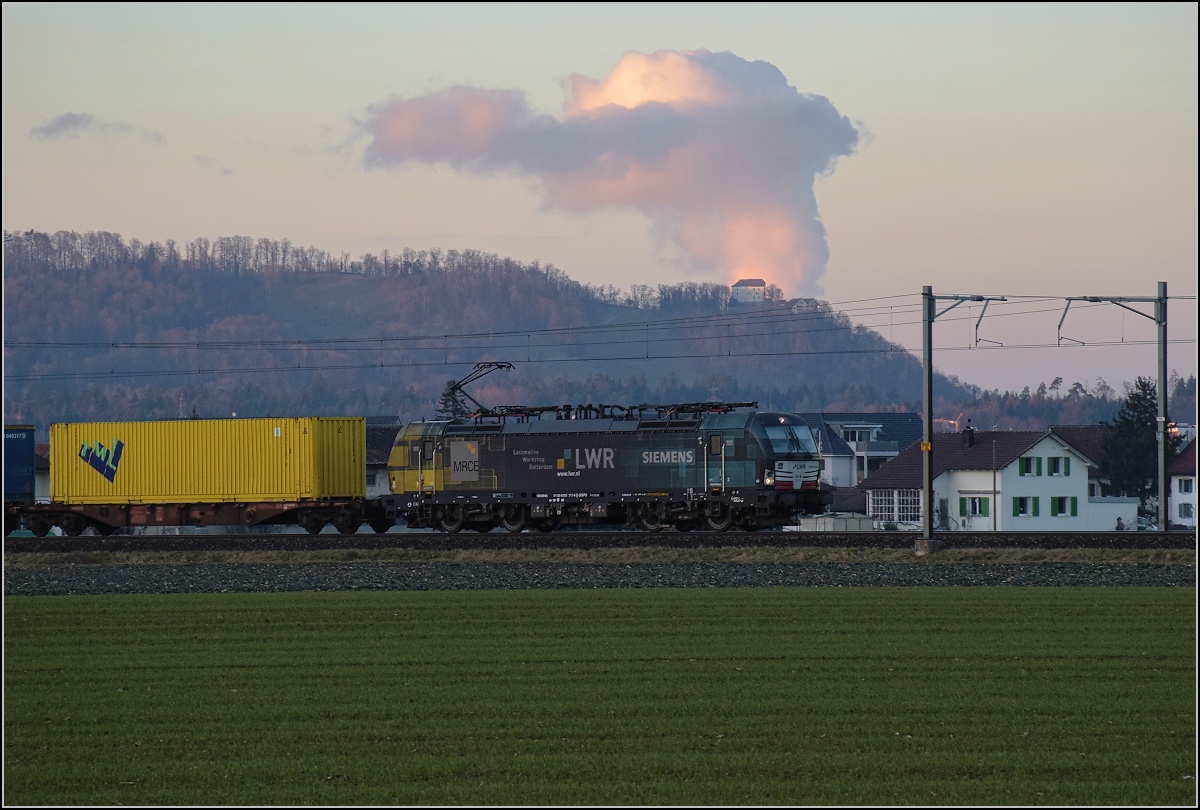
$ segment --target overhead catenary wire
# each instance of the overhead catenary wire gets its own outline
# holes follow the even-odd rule
[[[195,368],[191,370],[147,371],[71,372],[5,377],[6,380],[119,379],[117,378],[189,377],[201,374],[239,374],[272,373],[295,371],[351,371],[369,368],[409,368],[473,366],[477,360],[443,360],[433,361],[387,362],[361,364],[333,364],[282,366],[256,366],[233,368]],[[791,356],[818,356],[892,354],[913,355],[913,351],[900,345],[873,349],[799,350],[795,352],[741,352],[730,355],[708,353],[686,354],[644,354],[593,356],[586,358],[534,358],[526,361],[528,365],[559,364],[566,362],[615,362],[645,360],[704,360],[729,356],[736,358],[787,358]],[[1158,341],[1105,341],[1061,347],[1054,343],[1033,343],[979,347],[951,346],[936,348],[937,352],[966,352],[971,349],[980,352],[1000,352],[1023,349],[1082,349],[1115,346],[1151,346]],[[1167,341],[1173,344],[1196,344],[1194,338]]]

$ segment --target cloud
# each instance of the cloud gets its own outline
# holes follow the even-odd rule
[[[570,211],[585,212],[611,206],[635,208],[651,218],[661,234],[677,243],[697,271],[721,271],[728,280],[760,276],[795,294],[817,295],[829,254],[814,194],[814,177],[832,171],[838,157],[852,154],[859,142],[859,130],[824,97],[800,92],[770,63],[703,51],[626,53],[605,79],[571,76],[561,118],[531,112],[521,91],[457,86],[411,99],[394,98],[370,107],[361,128],[370,138],[363,155],[367,168],[395,167],[410,163],[444,163],[469,172],[519,171],[539,178],[551,202]]]
[[[219,171],[221,175],[226,176],[233,174],[233,170],[225,166],[204,155],[193,155],[195,162],[204,167]]]
[[[136,129],[128,124],[101,119],[91,114],[68,112],[29,130],[32,138],[43,141],[54,141],[66,137],[77,137],[83,135],[103,136],[131,134],[135,132],[145,141],[160,146],[165,142],[161,134],[153,130]]]

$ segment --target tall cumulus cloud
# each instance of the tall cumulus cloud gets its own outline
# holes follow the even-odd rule
[[[650,217],[661,232],[675,242],[699,271],[719,270],[730,280],[759,276],[791,293],[818,295],[829,253],[814,194],[814,177],[832,170],[838,157],[853,153],[860,133],[825,97],[798,92],[775,66],[761,61],[750,62],[731,53],[702,51],[627,53],[602,81],[576,75],[569,78],[562,117],[534,114],[520,91],[455,86],[423,97],[390,100],[370,107],[363,125],[370,138],[364,157],[367,167],[391,167],[410,163],[445,163],[461,170],[482,173],[516,170],[539,178],[553,204],[580,213],[611,206],[634,208]]]

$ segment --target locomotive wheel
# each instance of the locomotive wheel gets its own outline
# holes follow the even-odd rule
[[[727,531],[731,528],[733,521],[731,513],[727,509],[723,509],[720,515],[709,515],[705,517],[705,523],[708,529],[715,532],[723,532]]]
[[[642,506],[639,514],[635,522],[636,527],[642,531],[653,532],[659,531],[664,527],[665,521],[665,507],[661,504],[647,504]]]
[[[554,515],[555,516],[535,521],[534,526],[539,532],[548,533],[555,531],[560,526],[560,516]]]
[[[499,520],[499,525],[506,531],[510,533],[520,533],[526,528],[527,522],[527,513],[525,507],[521,506],[510,505],[504,507],[503,512]]]
[[[439,510],[435,522],[435,526],[441,531],[452,534],[460,532],[464,528],[465,522],[463,511],[461,506],[447,506]]]
[[[385,533],[395,525],[395,521],[386,519],[377,519],[369,521],[369,525],[373,531],[379,534]]]

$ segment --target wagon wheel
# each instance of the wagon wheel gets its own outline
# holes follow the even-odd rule
[[[527,524],[527,513],[526,508],[522,505],[507,505],[503,507],[502,515],[499,520],[499,525],[506,531],[510,533],[519,533],[524,530]]]
[[[724,532],[729,530],[733,523],[732,514],[728,508],[722,506],[719,515],[707,515],[704,520],[708,529],[714,532]]]
[[[101,523],[94,523],[93,526],[94,530],[98,535],[106,537],[113,535],[117,531],[117,527]]]
[[[37,537],[46,537],[49,533],[53,526],[52,522],[48,521],[41,517],[26,517],[25,522],[25,527]]]
[[[80,536],[87,525],[83,519],[76,515],[65,515],[59,520],[59,524],[65,535],[72,537]]]
[[[381,518],[368,521],[368,524],[373,531],[379,534],[385,533],[396,524],[395,523],[394,519],[384,519]]]
[[[332,522],[334,526],[340,534],[354,534],[362,524],[363,520],[360,514],[347,511],[337,513]]]
[[[297,517],[298,524],[307,532],[311,534],[319,534],[325,525],[325,520],[311,513],[303,513]]]
[[[435,521],[435,527],[444,532],[453,534],[459,532],[463,529],[466,522],[462,507],[456,505],[454,506],[446,506],[439,509]]]

